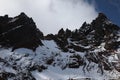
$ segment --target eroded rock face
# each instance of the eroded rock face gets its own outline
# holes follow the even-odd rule
[[[0,57],[0,61],[1,65],[0,67],[5,66],[3,67],[8,67],[16,71],[18,73],[14,73],[8,72],[5,68],[0,74],[0,80],[6,80],[10,78],[17,80],[24,80],[22,79],[29,80],[35,80],[34,75],[33,77],[32,72],[36,70],[37,71],[41,72],[46,69],[50,66],[57,67],[59,66],[62,70],[64,70],[68,68],[76,68],[74,69],[81,68],[86,74],[86,72],[90,72],[92,69],[96,68],[98,73],[104,74],[104,71],[111,71],[116,70],[120,73],[120,67],[118,59],[116,61],[112,61],[112,57],[116,55],[115,50],[117,52],[118,49],[120,49],[120,28],[116,25],[111,23],[107,17],[104,14],[100,13],[96,19],[90,24],[84,23],[83,24],[80,29],[75,29],[77,30],[72,31],[68,29],[64,30],[63,28],[59,30],[57,34],[53,35],[54,34],[48,34],[47,36],[43,36],[43,33],[38,29],[37,28],[33,20],[23,13],[20,14],[20,15],[13,18],[6,15],[2,17],[1,15],[0,20],[0,45],[3,47],[13,47],[13,50],[19,48],[26,48],[34,50],[37,48],[36,52],[31,52],[36,54],[32,54],[26,51],[25,53],[14,52],[9,51],[9,55],[7,54],[8,57],[3,57],[5,56]],[[40,45],[43,45],[44,47],[37,47]],[[6,54],[4,50],[0,52]],[[20,49],[23,50],[25,49]]]
[[[83,59],[82,58],[81,62],[84,66],[91,67],[89,66],[91,62],[98,64],[99,68],[100,68],[102,73],[103,73],[104,70],[110,70],[110,71],[114,69],[115,68],[112,68],[117,66],[112,63],[111,64],[108,60],[108,57],[114,54],[118,54],[114,52],[120,48],[120,27],[112,23],[103,13],[99,13],[98,17],[94,20],[93,20],[91,24],[83,23],[83,25],[79,28],[81,29],[77,29],[73,31],[72,31],[68,29],[64,30],[63,28],[58,31],[58,34],[54,35],[52,34],[45,36],[50,40],[54,40],[61,50],[65,52],[69,52],[75,54],[77,52],[84,52],[86,60]],[[78,62],[80,60],[76,59],[75,58],[74,62],[69,64],[69,68],[79,68],[79,66],[80,66]],[[88,60],[89,64],[85,61]],[[118,68],[116,70],[120,71],[118,69]]]
[[[118,48],[120,44],[120,41],[118,41],[119,36],[118,34],[120,31],[120,27],[119,27],[116,25],[111,23],[109,19],[102,13],[99,13],[98,17],[94,20],[93,21],[91,24],[87,24],[86,22],[84,23],[83,24],[80,29],[75,29],[77,30],[72,31],[68,29],[64,30],[65,29],[61,29],[57,32],[59,33],[55,35],[49,35],[47,37],[49,36],[49,39],[51,36],[51,40],[52,39],[59,45],[62,50],[63,48],[63,51],[69,51],[68,48],[73,48],[74,50],[83,52],[87,50],[82,47],[84,46],[88,46],[92,47],[90,49],[101,45],[101,43],[105,43],[105,47],[104,48],[108,50],[114,49],[114,50]],[[74,43],[76,43],[76,45],[71,45]],[[78,46],[78,45],[82,45],[83,46]],[[76,46],[77,48],[77,49],[75,48]]]
[[[2,45],[4,47],[13,47],[13,50],[17,48],[28,48],[34,50],[40,45],[42,45],[42,41],[41,43],[40,39],[43,39],[43,34],[36,26],[33,20],[31,19],[33,18],[29,18],[25,13],[21,13],[20,15],[13,18],[7,16],[7,15],[2,17],[1,15],[0,20],[0,45]]]

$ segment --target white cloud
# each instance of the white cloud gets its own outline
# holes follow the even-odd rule
[[[80,27],[81,25],[84,21],[91,22],[97,15],[97,13],[93,4],[90,4],[88,3],[84,0],[0,0],[0,15],[9,14],[11,16],[15,16],[19,14],[21,13],[19,12],[24,12],[29,16],[33,18],[36,23],[38,28],[45,34],[52,33],[57,33],[58,30],[63,27],[65,30],[65,28],[69,28],[69,29],[73,30]]]

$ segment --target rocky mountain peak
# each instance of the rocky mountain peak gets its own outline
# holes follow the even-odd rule
[[[4,16],[2,17],[1,15],[0,20],[0,45],[2,45],[4,47],[9,47],[7,46],[11,47],[9,46],[13,47],[13,50],[17,48],[22,48],[22,47],[31,49],[36,50],[34,49],[40,45],[42,45],[42,41],[41,43],[40,39],[43,39],[43,34],[36,26],[32,18],[29,18],[25,13],[21,13],[20,15],[13,18],[13,17]]]
[[[24,17],[29,17],[23,12],[21,12],[19,16]]]
[[[115,48],[113,49],[118,48],[118,46],[119,42],[115,41],[118,39],[117,33],[119,32],[120,28],[116,25],[111,22],[110,21],[105,15],[106,14],[100,13],[99,13],[97,18],[94,20],[93,20],[91,24],[89,24],[85,22],[83,24],[80,28],[81,29],[77,29],[73,31],[72,31],[68,29],[64,30],[63,28],[58,31],[58,34],[54,35],[56,36],[52,35],[49,35],[49,39],[53,39],[59,46],[63,51],[70,51],[67,49],[72,48],[78,51],[82,51],[87,50],[82,47],[78,46],[76,48],[76,46],[72,44],[75,41],[79,42],[77,44],[77,45],[88,46],[90,45],[91,47],[95,46],[99,46],[103,43],[106,43],[104,47],[109,50]],[[107,42],[112,41],[114,42],[109,43]],[[69,42],[68,40],[69,38]],[[69,43],[70,41],[71,43]],[[53,37],[54,36],[54,39]]]
[[[92,24],[97,23],[102,23],[106,21],[107,19],[108,21],[108,19],[105,14],[101,13],[100,12],[95,20],[93,20]]]
[[[67,77],[66,74],[68,74],[76,76],[76,75],[81,76],[81,74],[86,76],[92,78],[98,79],[98,76],[104,78],[99,78],[103,80],[107,80],[113,78],[115,74],[117,76],[116,80],[120,80],[120,48],[120,28],[116,25],[109,21],[109,20],[103,13],[99,13],[98,17],[91,23],[89,24],[85,22],[83,24],[80,28],[81,29],[76,29],[72,31],[68,29],[64,30],[63,28],[59,30],[57,34],[49,34],[45,37],[42,32],[36,27],[35,23],[32,18],[29,18],[25,13],[21,13],[21,14],[15,17],[4,16],[0,16],[0,64],[0,80],[6,80],[10,79],[11,80],[42,80],[46,79],[51,80],[49,79],[58,80],[74,80],[68,76],[69,77],[63,79],[64,75]],[[47,76],[48,74],[52,76],[51,77]],[[97,75],[97,78],[92,76]],[[6,49],[5,47],[10,48],[10,49]],[[12,51],[11,52],[11,47],[12,47]],[[87,77],[85,80],[88,79]],[[30,51],[33,50],[35,51]],[[74,69],[69,69],[72,68]],[[45,71],[43,72],[44,69]],[[70,73],[65,73],[68,72]],[[44,74],[43,76],[42,73]],[[58,75],[55,74],[57,73]],[[57,78],[60,77],[59,79]],[[107,79],[105,78],[108,77]]]
[[[97,19],[102,19],[103,20],[107,19],[106,15],[103,13],[99,13]]]

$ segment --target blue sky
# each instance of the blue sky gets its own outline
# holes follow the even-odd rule
[[[107,17],[114,23],[120,26],[120,0],[94,0],[94,1],[95,5],[97,6],[95,7],[97,12],[101,12],[105,14],[106,14]],[[93,1],[93,0],[89,0],[87,0],[91,2],[92,1]]]

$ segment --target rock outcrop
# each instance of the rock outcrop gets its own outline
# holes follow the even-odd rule
[[[80,75],[78,73],[86,74],[90,77],[88,74],[95,72],[95,74],[99,73],[99,77],[100,76],[104,75],[104,77],[107,75],[111,77],[108,73],[113,74],[111,75],[115,74],[119,79],[119,75],[115,73],[120,74],[120,27],[112,23],[103,13],[99,13],[98,17],[89,24],[85,22],[83,24],[79,29],[74,29],[76,30],[72,31],[68,29],[64,30],[63,28],[59,30],[57,34],[49,34],[45,37],[42,32],[37,28],[33,20],[26,15],[25,13],[21,13],[20,15],[13,18],[6,15],[0,17],[0,47],[1,45],[0,52],[0,80],[24,80],[22,79],[29,80],[36,80],[36,75],[38,75],[43,71],[48,69],[48,73],[51,68],[51,67],[56,68],[55,70],[59,69],[58,66],[63,71],[68,69],[67,73],[70,69],[71,68],[81,70],[75,74]],[[12,51],[8,49],[5,48],[12,48]],[[22,48],[28,48],[27,50]],[[32,49],[34,51],[32,51],[28,49]],[[38,74],[34,74],[34,72],[36,73]],[[14,50],[17,49],[19,50]],[[56,73],[55,74],[57,77]]]
[[[78,51],[80,51],[81,49],[82,52],[87,50],[82,47],[85,46],[90,46],[91,48],[94,47],[94,48],[101,45],[101,43],[105,43],[105,49],[109,50],[113,49],[115,50],[119,47],[120,43],[120,41],[118,41],[119,37],[119,35],[120,27],[116,25],[111,23],[109,19],[102,13],[99,13],[98,17],[94,20],[93,21],[91,24],[87,24],[85,21],[83,24],[80,28],[81,29],[77,29],[73,31],[72,31],[68,29],[66,29],[65,32],[63,28],[58,31],[58,35],[57,33],[56,35],[50,34],[46,36],[48,38],[49,36],[49,39],[53,39],[60,47],[64,51],[69,51],[66,49],[71,48],[76,49]],[[73,43],[75,43],[76,41],[76,45],[73,45]],[[78,47],[77,46],[79,45],[82,45]],[[74,47],[77,47],[77,49],[76,48]]]
[[[108,58],[110,56],[114,54],[119,54],[115,52],[120,48],[120,27],[112,23],[103,13],[99,13],[98,17],[94,20],[93,20],[91,24],[87,24],[85,21],[83,24],[80,28],[81,29],[77,29],[73,31],[72,31],[68,29],[64,30],[63,28],[58,31],[58,34],[55,35],[51,34],[45,37],[49,38],[49,40],[54,40],[61,50],[65,52],[74,53],[77,51],[78,52],[84,52],[86,58],[90,63],[93,62],[97,64],[98,64],[101,69],[101,71],[106,70],[112,70],[115,68],[112,68],[117,66],[112,63],[109,63]],[[73,63],[70,64],[69,67],[79,67],[79,65],[76,66],[77,60],[79,59],[75,58],[78,59]],[[86,60],[85,62],[83,58],[81,62],[83,63],[81,64],[87,65]],[[118,62],[117,64],[119,64]],[[88,65],[89,67],[89,64]]]
[[[20,15],[13,18],[12,17],[8,17],[8,15],[2,16],[0,18],[0,45],[2,45],[2,47],[13,47],[13,50],[19,48],[26,48],[34,50],[40,45],[42,45],[42,43],[40,39],[43,39],[43,34],[36,26],[32,18],[29,18],[25,13],[21,13]]]

